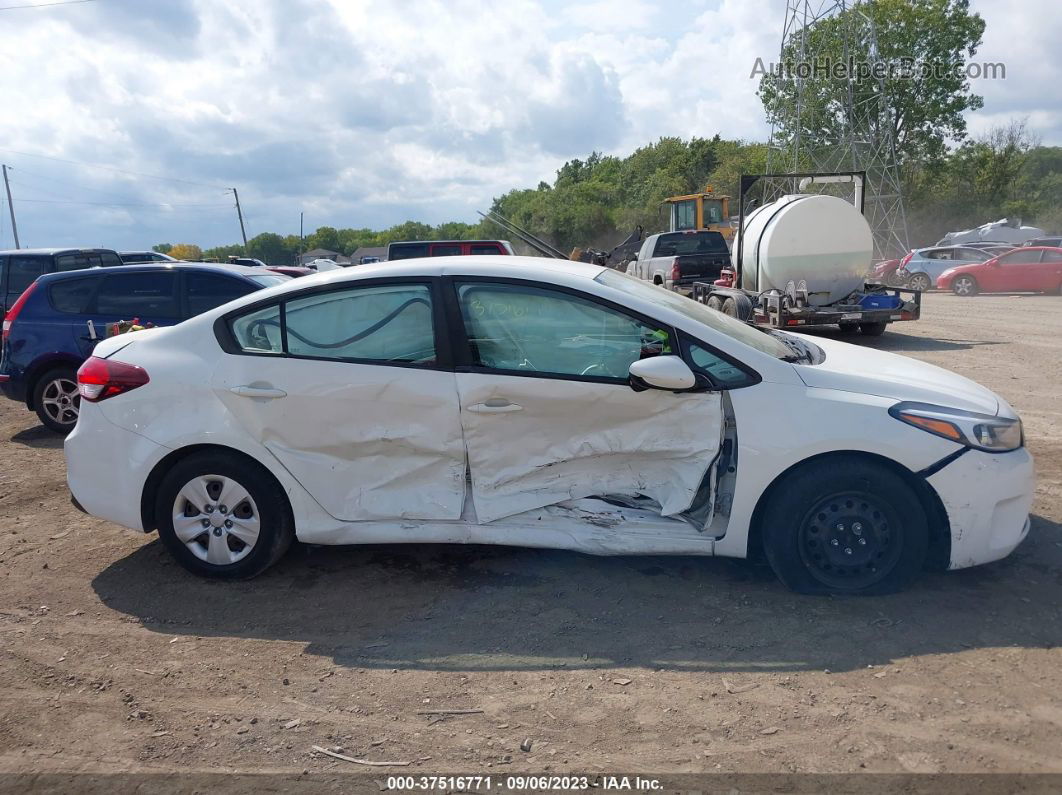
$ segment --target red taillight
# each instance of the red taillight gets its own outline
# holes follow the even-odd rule
[[[904,269],[909,262],[912,258],[915,252],[914,253],[914,249],[901,259],[899,264],[898,269]]]
[[[670,279],[674,282],[678,281],[681,277],[681,272],[678,259],[677,258],[672,261]]]
[[[78,371],[78,389],[82,399],[91,402],[98,402],[122,393],[130,391],[149,382],[149,377],[145,370],[138,366],[93,356],[86,360]]]
[[[18,298],[7,313],[2,324],[2,330],[0,330],[0,344],[7,341],[11,328],[23,306],[37,285],[34,281]]]

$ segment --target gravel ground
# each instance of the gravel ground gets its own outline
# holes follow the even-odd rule
[[[314,744],[360,758],[411,764],[377,771],[387,773],[563,771],[690,772],[935,772],[1062,771],[1062,524],[1062,297],[986,296],[969,299],[928,295],[924,319],[863,343],[949,367],[1002,393],[1021,413],[1040,474],[1030,537],[1009,559],[973,570],[926,576],[907,593],[883,598],[811,598],[787,593],[766,570],[738,561],[684,558],[596,558],[569,553],[482,547],[296,548],[279,566],[252,582],[222,584],[198,580],[171,563],[158,541],[76,513],[65,489],[61,443],[20,406],[3,400],[0,415],[0,772],[270,772],[324,775],[357,767],[313,752]],[[434,710],[477,710],[461,715],[429,714]]]

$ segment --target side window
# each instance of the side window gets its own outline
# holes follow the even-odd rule
[[[402,284],[347,289],[291,300],[285,303],[285,327],[287,350],[290,355],[334,359],[346,359],[425,364],[433,364],[436,356],[431,295],[428,286],[420,284]]]
[[[999,258],[999,264],[1006,266],[1028,264],[1039,262],[1040,250],[1018,250]]]
[[[735,388],[748,385],[756,380],[745,371],[736,365],[714,353],[700,344],[684,337],[684,343],[689,361],[693,364],[693,369],[698,370],[708,376],[716,387],[724,389]]]
[[[8,282],[7,291],[9,296],[18,296],[44,272],[46,259],[42,257],[30,257],[13,255],[8,257]]]
[[[1062,262],[1062,251],[1048,250],[1043,252],[1043,262],[1055,263]]]
[[[102,252],[97,255],[99,259],[99,263],[98,264],[104,267],[108,267],[122,265],[123,263],[116,253],[112,252]]]
[[[959,254],[962,259],[977,262],[982,262],[990,258],[986,252],[976,249],[965,248],[960,250]]]
[[[60,312],[78,314],[82,314],[86,312],[97,282],[97,278],[77,278],[56,282],[49,288],[49,295],[51,303],[54,309]]]
[[[696,228],[696,205],[695,200],[685,200],[674,204],[673,212],[674,216],[674,229],[679,230],[691,230]]]
[[[239,347],[248,353],[270,353],[279,354],[283,352],[280,315],[281,311],[280,305],[276,304],[236,318],[230,322],[230,329]]]
[[[255,286],[238,279],[217,274],[203,273],[187,273],[185,279],[186,296],[189,316],[195,316],[215,308],[230,301],[254,291]]]
[[[482,367],[518,372],[600,377],[627,380],[629,365],[638,360],[672,351],[670,333],[665,327],[646,324],[624,313],[567,293],[530,286],[484,283],[464,283],[457,290],[474,365]]]
[[[176,274],[171,272],[143,272],[107,276],[100,287],[96,302],[96,314],[115,316],[122,319],[142,318],[146,320],[165,319],[174,319],[179,317],[178,303],[176,293]]]
[[[389,248],[388,259],[393,260],[424,257],[428,256],[428,245],[425,243],[421,244],[392,244]]]
[[[499,254],[504,253],[501,247],[497,244],[475,244],[470,246],[470,255]]]

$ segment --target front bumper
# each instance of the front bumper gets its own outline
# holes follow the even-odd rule
[[[951,551],[949,568],[958,569],[990,562],[1008,556],[1027,535],[1030,523],[1029,514],[1034,497],[1035,475],[1033,459],[1025,447],[1010,452],[994,454],[972,449],[928,478],[928,483],[935,489],[947,512],[951,530]]]

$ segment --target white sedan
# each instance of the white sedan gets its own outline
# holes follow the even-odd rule
[[[758,330],[673,293],[604,268],[579,263],[505,256],[478,256],[381,263],[310,276],[256,293],[170,328],[141,331],[105,340],[79,371],[82,413],[64,448],[74,501],[90,514],[160,537],[179,562],[197,574],[226,578],[255,576],[276,561],[294,538],[313,544],[410,543],[485,543],[568,549],[597,554],[666,554],[765,557],[784,584],[801,592],[882,592],[902,587],[926,567],[959,568],[1003,558],[1027,535],[1034,484],[1033,466],[1016,413],[1003,399],[972,381],[925,363],[832,340]]]

